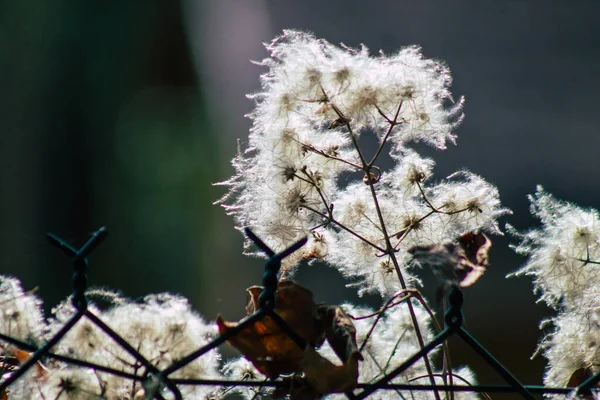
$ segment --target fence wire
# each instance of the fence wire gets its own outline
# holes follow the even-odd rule
[[[43,346],[37,347],[16,338],[0,333],[0,340],[21,350],[30,352],[31,356],[0,380],[0,393],[6,393],[7,389],[43,358],[53,359],[61,362],[102,372],[143,383],[146,390],[146,398],[164,399],[160,392],[161,387],[168,389],[177,400],[184,399],[178,386],[189,385],[200,385],[224,387],[242,386],[249,387],[282,387],[284,382],[277,380],[256,381],[240,380],[186,379],[169,378],[170,375],[237,335],[247,327],[266,317],[270,318],[303,350],[309,343],[288,324],[275,310],[275,297],[278,281],[277,276],[283,259],[297,250],[306,243],[306,237],[277,254],[247,228],[245,234],[268,256],[262,281],[264,289],[259,298],[259,309],[240,321],[238,325],[181,359],[162,369],[154,365],[89,309],[85,294],[87,287],[87,257],[108,235],[107,227],[102,227],[91,235],[89,239],[80,249],[76,249],[52,233],[46,234],[50,244],[58,248],[71,257],[74,266],[72,303],[78,311]],[[345,394],[350,400],[362,400],[380,391],[390,390],[495,393],[512,393],[529,400],[536,399],[534,395],[553,394],[589,396],[597,391],[596,385],[600,382],[600,371],[576,387],[566,388],[524,385],[477,341],[462,325],[462,313],[463,295],[457,287],[449,292],[449,306],[444,318],[446,327],[420,350],[411,356],[395,369],[374,382],[357,384],[354,390]],[[457,336],[472,348],[496,371],[505,379],[507,385],[425,385],[391,382],[399,375],[443,343],[451,336]],[[82,319],[86,319],[104,332],[123,349],[137,360],[146,369],[143,375],[134,374],[65,355],[53,353],[51,349]]]

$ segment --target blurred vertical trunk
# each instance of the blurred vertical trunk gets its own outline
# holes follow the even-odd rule
[[[202,105],[183,32],[179,2],[167,1],[144,2],[143,6],[116,2],[91,2],[75,3],[58,0],[47,5],[30,1],[7,3],[0,14],[0,64],[3,90],[0,94],[1,175],[0,188],[1,249],[0,273],[17,275],[28,288],[38,285],[48,308],[70,292],[70,265],[63,255],[46,245],[43,234],[51,230],[78,246],[94,230],[103,224],[109,227],[109,239],[90,259],[90,282],[112,286],[133,297],[152,291],[192,292],[199,283],[197,253],[202,251],[202,239],[199,234],[210,230],[210,219],[201,218],[211,203],[198,188],[210,184],[204,170],[211,161],[212,140],[204,119]]]

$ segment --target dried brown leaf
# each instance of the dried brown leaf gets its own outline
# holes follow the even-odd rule
[[[479,233],[469,232],[459,238],[457,243],[450,242],[442,243],[437,243],[429,245],[412,247],[407,251],[422,265],[431,268],[434,273],[442,282],[446,286],[458,286],[463,288],[473,285],[484,273],[488,265],[488,253],[491,246],[491,241],[484,233]]]
[[[273,378],[283,374],[293,373],[299,370],[304,350],[299,347],[270,317],[266,316],[243,330],[227,342],[239,350],[246,358],[252,362],[259,371],[268,377]],[[316,308],[311,291],[292,281],[280,281],[275,296],[275,311],[301,336],[309,343],[316,343],[320,335],[315,319]],[[259,286],[253,286],[247,290],[248,298],[246,309],[248,316],[259,309],[258,297],[264,289]],[[221,334],[237,326],[238,322],[229,322],[217,317],[217,324]]]
[[[33,353],[28,352],[17,348],[12,346],[8,347],[8,354],[16,359],[19,365],[24,363],[30,359]],[[37,361],[35,369],[38,378],[43,379],[47,378],[48,371],[45,365],[41,361]]]
[[[336,354],[343,364],[338,366],[322,356],[314,348],[306,348],[302,362],[302,368],[308,385],[321,395],[331,393],[345,392],[352,389],[356,386],[359,374],[358,363],[362,358],[356,342],[356,330],[352,321],[341,307],[323,304],[317,307],[317,313],[322,333]]]
[[[302,363],[302,369],[305,374],[306,381],[311,388],[321,395],[332,393],[341,393],[355,388],[358,380],[359,374],[358,361],[362,359],[359,353],[354,353],[341,365],[336,365],[318,353],[315,349],[307,348]]]
[[[362,360],[356,341],[356,330],[351,319],[341,307],[322,304],[317,307],[317,314],[319,318],[321,329],[332,348],[341,361],[345,362],[353,356],[357,357],[357,360]]]
[[[474,284],[483,274],[485,272],[489,262],[489,256],[488,254],[491,247],[491,241],[484,233],[479,233],[469,232],[460,237],[458,241],[460,246],[464,252],[464,257],[461,262],[462,270],[463,272],[460,283],[460,287],[468,287]]]
[[[283,280],[279,283],[275,296],[275,311],[301,336],[312,345],[302,350],[271,318],[267,316],[249,326],[227,342],[239,350],[260,372],[272,379],[282,374],[297,373],[285,379],[288,385],[276,391],[275,396],[289,395],[292,400],[312,400],[329,393],[344,392],[353,389],[356,385],[359,373],[358,363],[362,358],[356,343],[356,330],[350,317],[339,306],[323,305],[315,305],[311,291],[295,282]],[[264,289],[259,286],[253,286],[247,290],[248,296],[246,311],[248,316],[259,309],[258,298]],[[313,346],[319,347],[326,339],[343,364],[337,365],[320,355]],[[217,317],[217,323],[221,335],[237,326],[238,322],[229,322]]]
[[[0,362],[0,369],[5,372],[14,370],[31,358],[32,353],[22,350],[12,346],[9,346],[6,350],[6,356],[1,357]],[[35,368],[35,372],[36,376],[40,381],[44,381],[47,377],[48,371],[41,361],[37,361]],[[10,391],[8,389],[0,390],[0,400],[9,400],[10,396],[9,395]]]

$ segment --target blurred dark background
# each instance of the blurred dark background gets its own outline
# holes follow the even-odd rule
[[[244,312],[244,288],[260,282],[262,261],[240,256],[242,239],[229,217],[211,203],[223,194],[223,188],[210,186],[229,177],[237,138],[244,140],[251,122],[243,117],[253,106],[243,95],[259,90],[260,68],[248,62],[267,56],[261,44],[287,28],[306,29],[332,42],[392,52],[404,45],[420,44],[427,56],[445,60],[454,72],[453,94],[467,97],[465,122],[458,130],[458,145],[443,152],[427,151],[436,158],[439,179],[464,166],[498,185],[503,203],[515,213],[506,220],[520,228],[532,226],[526,196],[539,183],[557,196],[587,206],[600,207],[598,156],[600,115],[596,110],[600,88],[599,2],[477,1],[264,1],[205,0],[125,2],[103,1],[76,2],[61,0],[39,2],[28,0],[0,4],[0,273],[19,276],[27,290],[37,286],[48,310],[70,292],[70,265],[65,256],[45,242],[44,233],[51,231],[79,246],[94,229],[107,224],[110,233],[107,241],[91,256],[89,277],[93,284],[118,289],[133,299],[151,292],[169,291],[184,294],[210,320],[220,313],[229,319],[239,318]],[[525,261],[509,251],[507,237],[493,238],[492,266],[481,282],[466,292],[466,327],[520,379],[529,384],[541,383],[544,359],[529,360],[541,335],[536,325],[550,312],[536,303],[528,279],[503,279]],[[374,298],[359,300],[334,270],[319,265],[302,268],[297,278],[315,292],[317,300],[335,303],[347,301],[379,303]],[[453,361],[471,364],[483,383],[502,383],[475,355],[457,344]],[[431,284],[423,290],[432,298]]]

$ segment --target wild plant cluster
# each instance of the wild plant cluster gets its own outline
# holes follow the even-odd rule
[[[534,292],[539,294],[539,302],[543,302],[550,308],[556,311],[556,316],[541,323],[540,328],[546,328],[551,331],[543,337],[538,349],[549,361],[544,380],[545,385],[559,387],[571,382],[576,383],[583,377],[590,377],[600,371],[600,298],[597,291],[600,283],[600,215],[596,209],[585,209],[574,204],[559,200],[538,186],[536,193],[529,196],[531,213],[540,220],[540,228],[519,233],[513,226],[507,225],[509,232],[520,241],[514,247],[516,252],[528,257],[527,262],[516,272],[508,276],[531,276],[533,280]]]
[[[344,311],[352,317],[362,358],[359,382],[372,382],[389,372],[425,345],[440,328],[431,308],[419,293],[420,281],[415,272],[420,266],[412,256],[415,248],[452,243],[471,232],[501,235],[497,219],[511,212],[501,205],[497,188],[478,175],[463,169],[443,179],[433,179],[434,160],[420,155],[414,145],[420,142],[442,151],[456,139],[455,131],[463,118],[463,98],[454,99],[450,92],[451,76],[446,64],[424,57],[419,47],[405,47],[396,53],[372,55],[367,48],[338,47],[304,32],[286,31],[266,46],[271,56],[259,63],[268,70],[261,78],[262,92],[249,96],[255,103],[248,141],[233,160],[234,176],[220,184],[228,191],[218,202],[234,219],[237,230],[249,227],[278,252],[305,235],[309,243],[284,261],[281,279],[292,279],[295,271],[308,263],[320,262],[337,268],[360,295],[370,293],[380,295],[383,305],[378,311],[360,305],[342,304]],[[599,363],[600,324],[599,301],[595,288],[600,287],[600,228],[598,212],[556,200],[540,188],[531,198],[533,214],[541,220],[541,227],[522,233],[510,226],[508,230],[517,240],[515,250],[529,259],[515,275],[530,275],[541,300],[558,312],[549,322],[554,329],[541,342],[540,349],[549,361],[545,384],[565,387],[575,371],[597,372]],[[93,311],[157,367],[163,367],[196,350],[218,334],[216,326],[196,314],[185,299],[171,294],[151,295],[136,303],[112,293],[103,293],[112,305],[105,309],[91,304]],[[138,381],[54,361],[33,369],[9,388],[8,399],[143,399],[146,391]],[[16,278],[2,277],[0,287],[0,332],[38,346],[54,334],[76,311],[68,300],[55,308],[49,318],[43,317],[40,300],[32,293],[24,292]],[[143,373],[143,367],[96,327],[82,320],[51,351],[122,369],[131,374]],[[394,379],[393,383],[476,384],[476,379],[471,369],[451,365],[447,348],[420,361]],[[177,372],[175,377],[188,378],[251,380],[265,379],[252,363],[243,357],[223,362],[216,348]],[[219,387],[187,386],[181,391],[185,398],[223,398],[235,393],[248,399],[269,398],[268,389],[246,386]],[[441,392],[412,392],[397,390],[378,394],[379,398],[441,399],[449,394]],[[317,351],[336,364],[340,362],[327,344]],[[1,348],[6,359],[14,356],[14,349],[4,343]],[[453,393],[454,398],[476,398],[476,393]],[[246,254],[257,254],[248,240],[245,247]],[[344,398],[344,394],[324,394],[328,398]],[[11,374],[9,368],[2,369],[3,378]],[[161,394],[170,399],[166,389]]]

